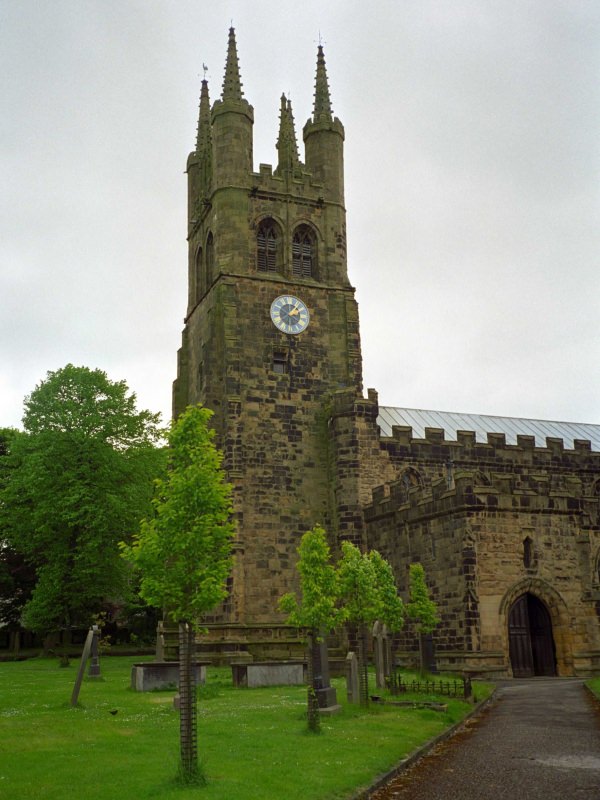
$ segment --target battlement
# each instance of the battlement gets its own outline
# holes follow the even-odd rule
[[[392,455],[396,453],[404,459],[421,460],[442,459],[454,461],[467,461],[474,460],[490,462],[498,461],[528,464],[539,463],[550,465],[559,461],[567,461],[573,466],[584,469],[600,469],[600,453],[592,449],[592,441],[584,439],[574,439],[572,448],[566,447],[563,438],[546,436],[541,444],[533,435],[517,434],[515,444],[507,443],[505,432],[487,432],[485,442],[477,441],[477,432],[457,429],[454,439],[450,437],[443,428],[424,427],[424,438],[415,438],[412,426],[392,425],[391,436],[380,435],[381,446]]]
[[[334,392],[331,396],[331,408],[330,413],[332,418],[353,415],[357,415],[367,417],[375,423],[378,412],[378,395],[375,389],[369,388],[367,394],[367,399],[353,390],[341,390]]]
[[[402,479],[375,487],[372,492],[372,500],[365,508],[365,521],[369,521],[392,514],[410,519],[435,516],[462,511],[495,511],[566,514],[584,514],[588,525],[598,526],[599,496],[590,493],[589,485],[576,475],[543,475],[515,473],[509,474],[505,473],[482,476],[477,470],[457,470],[450,485],[447,479],[434,479],[429,486],[408,486]]]
[[[249,179],[251,187],[251,196],[261,199],[267,198],[271,195],[277,198],[284,193],[288,196],[291,192],[297,203],[304,201],[321,207],[325,203],[323,182],[319,181],[301,164],[290,173],[278,174],[276,169],[271,164],[261,163],[258,172],[254,171],[250,173]]]

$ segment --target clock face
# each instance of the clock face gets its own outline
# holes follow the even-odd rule
[[[289,295],[283,295],[276,298],[271,305],[270,312],[271,319],[276,327],[281,331],[287,334],[298,334],[303,332],[308,326],[310,317],[309,312],[305,304],[299,298]]]

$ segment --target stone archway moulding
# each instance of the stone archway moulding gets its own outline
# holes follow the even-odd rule
[[[513,604],[522,594],[529,593],[533,594],[543,601],[547,605],[553,616],[553,623],[557,621],[556,616],[561,617],[565,616],[564,623],[569,622],[566,618],[567,612],[567,606],[564,600],[557,590],[545,581],[538,578],[527,578],[518,582],[508,589],[501,601],[499,609],[500,615],[507,618],[509,611]]]
[[[538,578],[527,578],[518,582],[508,589],[500,603],[499,610],[504,642],[504,652],[508,655],[508,621],[511,608],[515,601],[525,593],[530,593],[545,603],[551,617],[556,656],[557,672],[559,676],[573,675],[573,665],[572,646],[570,634],[570,619],[567,604],[557,590],[545,581]]]

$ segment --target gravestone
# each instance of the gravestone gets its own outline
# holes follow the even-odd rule
[[[380,689],[385,687],[384,651],[384,637],[383,630],[384,626],[377,620],[373,626],[372,634],[373,640],[374,657],[376,681],[376,687]]]
[[[346,657],[346,676],[347,698],[349,703],[354,703],[356,704],[360,702],[359,682],[358,659],[355,652],[349,651]]]
[[[157,628],[156,645],[156,649],[155,660],[158,662],[164,662],[165,641],[164,638],[164,623],[162,620],[158,622]]]
[[[324,635],[320,641],[309,642],[309,659],[312,655],[312,662],[309,668],[309,675],[312,682],[320,711],[328,709],[339,710],[336,691],[331,685],[330,680],[327,644]]]
[[[88,677],[96,678],[97,677],[101,677],[99,658],[99,646],[100,630],[98,625],[92,625],[92,634],[90,656],[91,656],[88,671]]]
[[[392,643],[393,633],[389,631],[386,625],[383,625],[383,669],[385,682],[389,684],[393,671],[393,664]]]

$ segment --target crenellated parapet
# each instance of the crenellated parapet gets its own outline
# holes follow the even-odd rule
[[[451,486],[445,479],[434,479],[428,486],[408,486],[402,479],[375,487],[372,492],[372,501],[365,506],[365,519],[367,523],[393,514],[397,522],[429,518],[458,513],[498,512],[579,516],[581,526],[600,528],[599,496],[590,492],[589,485],[577,475],[561,474],[549,475],[519,472],[483,475],[477,470],[455,470]]]
[[[528,435],[517,435],[515,444],[508,444],[504,433],[488,432],[485,442],[478,441],[474,431],[457,431],[451,439],[442,428],[424,428],[424,438],[414,438],[411,426],[394,426],[390,437],[380,437],[381,448],[395,465],[400,473],[407,471],[407,464],[422,477],[417,483],[430,484],[437,479],[452,481],[458,469],[476,470],[480,477],[480,482],[489,482],[494,474],[514,473],[520,476],[526,475],[544,474],[551,484],[561,475],[571,474],[581,480],[587,492],[591,492],[600,470],[600,452],[593,451],[589,440],[575,439],[572,448],[565,447],[563,440],[555,437],[545,437],[543,443]]]

